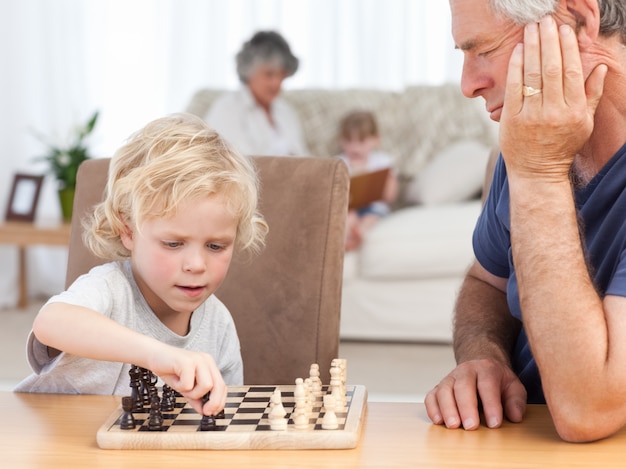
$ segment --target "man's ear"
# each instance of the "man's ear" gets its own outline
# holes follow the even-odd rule
[[[567,10],[575,21],[575,25],[572,25],[576,31],[579,43],[583,47],[588,46],[595,42],[599,37],[600,21],[600,16],[598,0],[562,0],[566,5]]]
[[[134,243],[133,242],[133,231],[131,227],[126,223],[123,230],[122,230],[120,234],[120,238],[124,247],[129,251],[132,251]]]

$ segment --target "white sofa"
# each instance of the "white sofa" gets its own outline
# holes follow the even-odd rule
[[[464,274],[472,259],[471,234],[481,206],[479,198],[489,153],[495,147],[496,131],[480,104],[463,96],[456,83],[438,86],[415,86],[399,92],[376,90],[288,90],[283,94],[299,114],[310,154],[317,157],[327,157],[339,153],[336,137],[339,121],[346,112],[359,108],[373,111],[379,123],[382,149],[392,155],[400,180],[400,197],[392,213],[373,228],[360,249],[345,255],[340,337],[345,340],[447,342],[451,341],[451,322],[454,300]],[[211,103],[222,90],[199,90],[192,98],[186,110],[203,117]]]

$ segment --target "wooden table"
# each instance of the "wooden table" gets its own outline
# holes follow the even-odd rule
[[[227,468],[363,468],[367,467],[386,468],[396,467],[427,468],[582,468],[622,468],[626,466],[626,429],[609,439],[589,444],[572,444],[561,441],[556,434],[546,406],[530,406],[523,424],[506,423],[502,428],[495,430],[482,427],[476,431],[450,430],[430,424],[422,404],[412,403],[369,403],[367,417],[359,446],[349,450],[264,451],[102,450],[96,445],[96,431],[119,403],[119,398],[108,396],[82,396],[0,393],[0,407],[2,418],[0,437],[0,462],[4,468],[66,468],[81,467],[110,468],[114,467],[183,469],[200,467]]]
[[[18,307],[23,308],[27,306],[28,298],[26,258],[26,248],[33,245],[46,245],[69,246],[71,225],[68,223],[47,225],[24,222],[4,222],[0,227],[0,244],[9,244],[16,245],[19,250],[18,278],[19,286]]]

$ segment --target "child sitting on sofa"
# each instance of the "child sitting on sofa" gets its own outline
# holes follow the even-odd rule
[[[341,120],[339,132],[339,140],[343,153],[337,156],[345,161],[349,168],[351,175],[379,170],[385,168],[391,168],[385,185],[382,199],[360,209],[352,209],[348,212],[345,251],[357,249],[361,244],[367,231],[382,217],[386,216],[390,212],[389,205],[396,200],[398,189],[398,183],[396,174],[392,167],[393,161],[389,155],[378,150],[380,139],[377,122],[372,112],[359,110],[351,112]]]

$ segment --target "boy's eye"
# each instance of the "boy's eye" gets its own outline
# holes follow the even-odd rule
[[[209,249],[213,250],[214,251],[218,251],[222,249],[223,249],[223,247],[217,244],[209,243],[211,244],[208,244]]]
[[[181,244],[180,242],[174,241],[165,241],[164,244],[166,247],[171,248],[176,248],[180,246]]]

